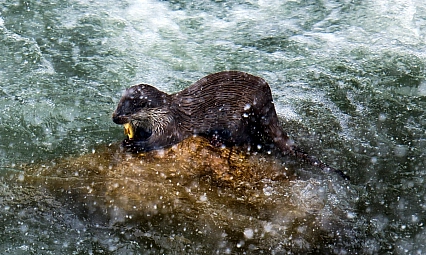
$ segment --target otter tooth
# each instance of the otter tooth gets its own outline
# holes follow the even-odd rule
[[[132,125],[129,123],[125,123],[124,126],[124,131],[125,135],[127,135],[129,139],[133,139],[134,135],[134,131]]]

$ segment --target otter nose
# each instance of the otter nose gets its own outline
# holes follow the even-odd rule
[[[112,116],[112,119],[114,123],[119,124],[125,124],[130,122],[130,118],[128,116],[124,116],[118,115],[115,111]]]

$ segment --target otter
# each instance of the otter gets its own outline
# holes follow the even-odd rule
[[[261,78],[241,71],[223,71],[206,76],[184,90],[170,95],[146,84],[135,85],[127,89],[120,100],[112,118],[115,123],[123,125],[128,136],[122,143],[123,147],[135,152],[141,152],[155,150],[172,146],[191,136],[202,136],[207,138],[213,143],[217,145],[273,145],[284,155],[291,155],[303,160],[327,172],[335,172],[348,181],[349,177],[342,171],[331,167],[297,147],[280,125],[274,106],[271,90],[267,82]]]

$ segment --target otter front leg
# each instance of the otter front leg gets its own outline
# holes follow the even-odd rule
[[[228,144],[231,136],[231,132],[227,130],[215,130],[213,131],[209,131],[206,135],[206,136],[209,140],[210,144],[211,144],[216,147],[221,147],[226,145],[227,142]]]
[[[124,139],[122,143],[122,148],[123,148],[127,151],[135,153],[145,152],[150,151],[155,149],[157,148],[153,147],[151,143],[146,140],[138,140]]]

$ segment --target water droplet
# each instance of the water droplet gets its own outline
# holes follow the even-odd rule
[[[397,145],[396,147],[395,145],[394,152],[395,156],[399,157],[403,157],[406,156],[408,149],[408,147],[404,145]]]
[[[199,199],[201,202],[206,202],[208,199],[205,193],[203,194],[205,195],[201,195]]]
[[[267,234],[268,233],[272,231],[272,227],[273,227],[271,222],[267,222],[264,226],[264,230]]]
[[[253,229],[249,228],[246,228],[244,231],[244,235],[246,239],[252,239],[254,235],[254,233]]]
[[[21,182],[23,182],[25,178],[26,177],[22,174],[21,173],[18,177],[18,180]]]
[[[357,215],[353,212],[347,212],[347,218],[350,219],[354,219],[356,216]]]
[[[237,248],[241,248],[245,243],[242,239],[238,244],[237,242]]]
[[[263,188],[263,191],[266,196],[271,196],[273,193],[273,188],[268,186],[268,187]]]

